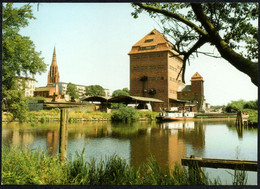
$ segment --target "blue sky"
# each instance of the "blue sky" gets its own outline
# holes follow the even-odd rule
[[[39,3],[39,12],[37,10],[37,4],[31,3],[34,15],[37,19],[31,20],[29,26],[22,29],[20,33],[23,35],[29,36],[36,46],[36,50],[41,52],[45,62],[48,66],[48,70],[51,63],[54,46],[56,47],[56,53],[61,82],[70,82],[83,85],[100,85],[105,88],[110,89],[110,93],[117,89],[121,89],[125,87],[129,88],[129,71],[129,58],[128,53],[133,45],[148,33],[155,28],[162,32],[157,23],[144,13],[141,14],[138,19],[134,19],[131,15],[133,9],[129,3]],[[185,78],[186,84],[190,84],[190,78],[195,72],[199,72],[204,79],[204,83],[205,97],[207,102],[213,105],[221,105],[226,104],[232,100],[237,100],[242,99],[249,100],[253,100],[257,99],[257,87],[252,84],[249,77],[236,69],[225,60],[208,57],[200,54],[199,57],[191,60],[191,65],[187,65]],[[37,80],[36,87],[45,86],[47,82],[48,71],[40,75],[36,74],[35,79]],[[23,4],[16,3],[17,7]],[[204,50],[211,47],[205,46]]]

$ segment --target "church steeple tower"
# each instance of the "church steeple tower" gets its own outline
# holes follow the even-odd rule
[[[59,82],[59,74],[57,62],[56,57],[56,51],[54,46],[54,48],[52,62],[51,67],[50,65],[50,70],[48,76],[48,84],[46,85],[51,86],[52,86],[54,82],[55,83]]]

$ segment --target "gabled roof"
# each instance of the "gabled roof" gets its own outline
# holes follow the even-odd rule
[[[203,77],[197,72],[191,77],[191,81],[203,81]]]
[[[139,46],[143,47],[146,46],[150,46],[159,44],[163,43],[167,43],[167,41],[164,36],[160,32],[155,29],[150,32],[144,37],[135,44],[132,46]],[[150,42],[145,42],[149,40],[153,40]]]
[[[144,37],[136,43],[133,45],[131,50],[128,54],[146,53],[148,52],[167,51],[171,51],[172,53],[177,55],[178,53],[172,49],[174,48],[174,47],[172,43],[169,42],[165,36],[155,29],[150,32]]]

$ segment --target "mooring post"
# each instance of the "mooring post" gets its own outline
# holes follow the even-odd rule
[[[240,127],[244,125],[242,117],[242,112],[240,111],[237,112],[236,125]]]
[[[68,109],[66,108],[61,108],[60,111],[60,142],[59,147],[60,159],[63,163],[66,160],[67,146],[68,127]]]

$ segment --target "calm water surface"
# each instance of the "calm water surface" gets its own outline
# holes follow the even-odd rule
[[[139,122],[128,124],[105,122],[90,122],[69,124],[68,131],[68,147],[67,152],[70,159],[75,157],[76,152],[81,153],[84,147],[86,160],[90,160],[92,157],[99,159],[116,154],[126,160],[129,165],[138,166],[144,162],[152,155],[163,169],[173,168],[175,162],[181,163],[181,158],[193,155],[199,157],[229,159],[252,160],[257,161],[257,129],[251,129],[237,130],[234,124],[234,120],[213,120],[211,121],[179,122],[162,123],[150,122]],[[35,124],[37,125],[11,123],[7,124],[3,123],[2,130],[2,142],[4,145],[17,146],[25,146],[31,149],[39,148],[51,155],[58,153],[59,137],[59,123]],[[232,184],[231,174],[235,171],[224,169],[215,169],[207,168],[205,169],[211,178],[219,177],[223,184]],[[248,184],[257,185],[257,172],[248,172]]]

